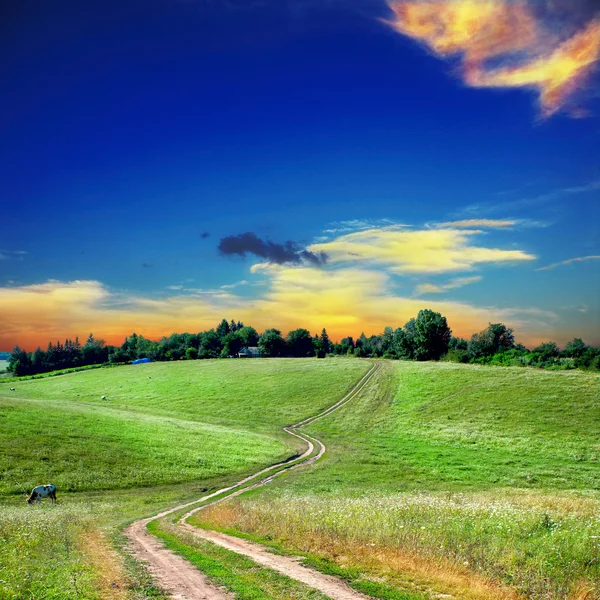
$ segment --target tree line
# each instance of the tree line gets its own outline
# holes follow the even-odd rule
[[[400,328],[386,327],[381,334],[368,337],[363,333],[355,340],[349,336],[332,343],[325,329],[313,336],[308,329],[301,328],[290,331],[285,338],[280,330],[272,328],[259,334],[256,329],[241,322],[222,320],[217,327],[200,333],[178,333],[153,341],[135,333],[125,338],[121,346],[107,345],[90,334],[83,346],[77,338],[49,344],[47,350],[37,349],[32,354],[16,347],[10,356],[8,370],[17,376],[32,375],[58,370],[107,363],[115,364],[126,363],[142,358],[159,361],[187,360],[238,357],[244,348],[257,347],[261,355],[267,357],[324,357],[330,354],[408,360],[439,360],[507,366],[532,366],[554,369],[578,368],[600,370],[600,349],[586,345],[581,339],[574,339],[562,350],[553,342],[547,342],[531,350],[515,342],[513,330],[501,323],[491,324],[468,340],[453,337],[445,316],[426,308]]]

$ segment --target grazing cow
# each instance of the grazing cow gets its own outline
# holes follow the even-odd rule
[[[56,502],[56,486],[52,484],[42,485],[36,487],[32,490],[31,494],[27,500],[28,504],[32,504],[35,502],[41,502],[42,498],[48,497],[54,502]]]

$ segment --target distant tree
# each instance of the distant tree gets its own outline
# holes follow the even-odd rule
[[[221,357],[225,358],[231,356],[236,358],[244,346],[243,340],[238,331],[232,331],[223,338],[223,348],[221,353]]]
[[[222,339],[231,331],[230,326],[226,319],[223,319],[216,329],[216,333],[219,338]]]
[[[300,328],[289,332],[289,333],[286,339],[288,354],[294,357],[305,357],[314,356],[315,350],[314,352],[313,338],[308,330]]]
[[[396,356],[394,349],[393,340],[394,332],[392,327],[385,327],[383,334],[381,336],[381,343],[380,343],[382,354],[387,358],[391,358]]]
[[[565,348],[562,353],[565,357],[576,358],[581,357],[586,350],[587,346],[581,338],[576,338],[569,342],[568,342]]]
[[[47,367],[46,356],[45,352],[38,347],[33,354],[31,359],[32,365],[32,369],[34,373],[42,373],[46,371]]]
[[[476,359],[482,357],[486,357],[512,349],[515,345],[513,330],[501,323],[490,324],[487,328],[480,332],[473,335],[468,345],[468,351],[470,358]]]
[[[532,353],[539,355],[543,361],[546,360],[559,357],[560,351],[556,343],[552,341],[541,344],[532,350]]]
[[[105,362],[108,360],[108,353],[103,340],[96,340],[91,332],[86,342],[81,351],[81,362],[85,365],[97,364]]]
[[[286,344],[279,330],[275,329],[268,329],[259,337],[258,346],[262,354],[268,357],[276,357],[283,356],[286,351]]]
[[[215,330],[212,329],[202,334],[199,352],[199,358],[217,358],[221,353],[223,346],[221,339]]]
[[[468,350],[468,341],[460,337],[456,337],[452,336],[449,342],[449,349],[454,350]]]
[[[447,324],[446,318],[438,312],[427,309],[420,311],[415,319],[406,324],[404,328],[405,333],[410,330],[410,340],[412,347],[413,357],[417,360],[439,360],[440,357],[447,353],[449,343],[451,336],[451,331]]]
[[[324,327],[318,341],[317,354],[318,358],[324,358],[327,354],[331,352],[331,343],[328,335]]]
[[[340,353],[343,354],[350,354],[354,352],[354,347],[355,347],[354,343],[353,338],[349,336],[350,337],[343,338],[340,343]]]
[[[194,360],[198,358],[198,349],[197,349],[193,347],[187,347],[185,355],[187,360]]]
[[[237,330],[237,332],[241,339],[244,347],[256,347],[258,344],[259,336],[257,332],[253,327],[249,326],[243,326]]]
[[[33,368],[30,356],[27,352],[16,346],[13,351],[9,360],[8,371],[12,372],[15,376],[32,375]]]
[[[354,354],[359,357],[366,357],[371,355],[371,348],[368,340],[363,331],[356,341]]]

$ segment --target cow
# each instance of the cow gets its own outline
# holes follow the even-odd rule
[[[31,494],[26,501],[30,504],[32,504],[35,502],[41,502],[42,498],[49,497],[51,501],[56,502],[56,486],[52,484],[43,485],[37,486],[32,490]]]

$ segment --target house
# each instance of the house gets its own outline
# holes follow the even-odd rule
[[[246,347],[241,350],[238,354],[238,358],[259,358],[263,357],[262,353],[259,347]]]

